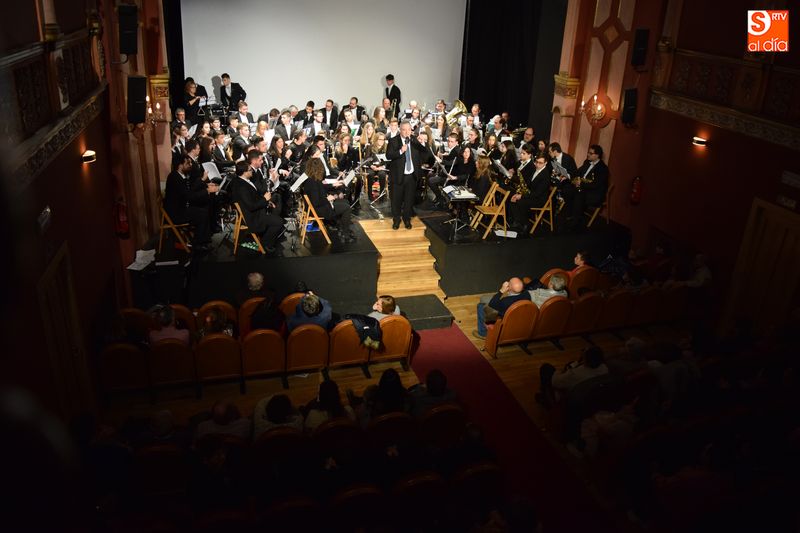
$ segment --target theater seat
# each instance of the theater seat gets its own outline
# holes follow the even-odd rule
[[[197,318],[198,325],[202,328],[206,316],[211,308],[216,307],[220,308],[224,313],[228,321],[236,325],[238,321],[238,314],[235,308],[228,302],[221,300],[213,300],[206,303],[198,309]]]
[[[392,495],[393,501],[403,512],[396,515],[400,526],[407,531],[413,531],[421,524],[429,524],[434,531],[447,512],[448,496],[447,485],[441,475],[432,471],[420,471],[409,475],[398,481],[393,488]]]
[[[360,338],[353,325],[352,320],[347,319],[337,324],[330,333],[329,354],[327,366],[331,368],[344,365],[351,365],[360,364],[366,377],[371,377],[367,368],[367,363],[369,360],[369,349],[362,344]]]
[[[498,319],[496,323],[488,329],[484,348],[493,358],[497,358],[497,351],[500,345],[523,343],[531,339],[539,311],[538,307],[532,301],[518,301],[511,305],[502,318]]]
[[[393,446],[404,446],[413,443],[417,440],[419,427],[417,421],[407,413],[396,412],[385,414],[377,417],[370,421],[367,431],[368,438],[372,446],[377,450],[384,450],[388,447]]]
[[[151,378],[151,382],[154,387],[160,386],[193,383],[197,382],[194,355],[190,347],[176,339],[164,339],[151,345],[148,356]]]
[[[359,426],[347,417],[342,417],[328,420],[318,426],[312,436],[313,445],[317,459],[324,463],[328,459],[333,459],[339,467],[345,468],[361,462],[365,456],[366,446],[366,435]]]
[[[595,325],[595,331],[602,331],[621,328],[627,326],[627,320],[631,310],[633,301],[633,295],[630,291],[622,290],[618,290],[607,296],[599,316]]]
[[[245,338],[251,330],[251,316],[260,303],[264,301],[265,297],[255,297],[247,300],[240,306],[238,313],[239,332],[240,338]]]
[[[535,341],[540,340],[553,339],[556,346],[562,349],[561,345],[557,342],[557,338],[565,333],[568,322],[572,309],[572,304],[568,299],[562,296],[556,296],[550,298],[543,303],[539,310],[530,340]]]
[[[149,314],[137,308],[124,308],[119,312],[123,320],[127,334],[133,334],[137,339],[147,340],[149,331],[155,328],[155,323]]]
[[[102,389],[107,393],[134,390],[145,390],[150,386],[145,353],[137,346],[124,343],[116,343],[106,347],[101,355],[100,362],[100,368]]]
[[[659,287],[647,287],[634,294],[631,312],[628,318],[628,326],[635,326],[651,324],[657,322],[658,320],[663,299],[663,290]]]
[[[301,292],[297,292],[287,295],[281,302],[279,307],[284,316],[287,318],[294,315],[297,305],[301,301],[305,294]]]
[[[568,292],[570,299],[576,299],[578,296],[578,289],[585,287],[586,288],[594,290],[597,284],[599,272],[596,268],[589,266],[581,266],[569,278],[568,288]]]
[[[442,404],[432,408],[425,413],[420,420],[420,439],[436,450],[449,450],[459,444],[466,430],[466,416],[462,408],[456,404]]]
[[[281,334],[275,331],[262,329],[250,332],[243,340],[241,344],[243,378],[281,373],[285,370],[286,358],[285,342]]]
[[[260,531],[320,531],[327,518],[319,504],[313,499],[303,496],[297,496],[279,500],[271,504],[262,515]]]
[[[551,277],[556,274],[559,274],[563,276],[565,280],[569,280],[569,274],[566,270],[559,268],[553,268],[544,273],[541,277],[540,282],[546,287]]]
[[[196,338],[197,328],[197,324],[196,317],[188,307],[178,304],[170,304],[170,305],[174,312],[176,320],[179,326],[185,327],[189,330],[192,341]]]
[[[663,322],[673,322],[681,319],[685,316],[689,295],[689,291],[688,287],[682,286],[674,286],[664,290],[662,304],[659,311],[659,320]]]
[[[386,500],[382,491],[377,485],[363,483],[346,487],[335,494],[331,500],[330,506],[333,522],[329,527],[334,531],[382,531],[393,522],[392,513],[387,512]]]
[[[572,309],[567,326],[565,335],[577,335],[590,333],[595,329],[595,325],[605,302],[603,298],[597,293],[589,293],[572,301]]]
[[[222,333],[208,334],[198,343],[195,352],[198,376],[200,383],[204,382],[237,378],[241,379],[242,373],[241,358],[239,344],[234,338]]]
[[[484,514],[495,505],[503,500],[505,492],[503,474],[500,468],[492,462],[479,462],[464,467],[455,473],[452,482],[454,500],[458,502],[461,507],[469,512]]]
[[[408,319],[400,315],[394,315],[383,318],[380,322],[382,337],[380,349],[370,351],[369,362],[392,360],[400,360],[404,370],[408,370],[408,365],[410,361],[410,357],[412,334],[412,328]]]
[[[303,324],[294,329],[289,335],[286,346],[286,373],[304,370],[320,370],[327,364],[329,339],[327,331],[318,325],[308,324]]]

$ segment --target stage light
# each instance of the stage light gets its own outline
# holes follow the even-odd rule
[[[698,136],[694,136],[692,139],[692,144],[697,146],[701,146],[703,147],[707,145],[707,139]]]
[[[96,161],[96,155],[95,151],[91,150],[86,150],[82,155],[82,162],[86,164],[87,163],[92,163]]]

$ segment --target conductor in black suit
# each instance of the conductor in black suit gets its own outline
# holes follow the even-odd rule
[[[246,100],[246,93],[240,84],[232,82],[228,73],[223,73],[221,76],[222,85],[220,89],[220,100],[223,106],[230,110],[238,110],[238,105],[240,101]]]
[[[283,227],[283,219],[275,213],[275,207],[271,200],[273,194],[269,192],[261,193],[252,181],[253,170],[247,162],[242,161],[236,164],[236,173],[238,177],[231,182],[231,195],[234,202],[238,203],[242,211],[249,232],[258,234],[266,251],[271,253],[275,251],[275,241]]]
[[[192,176],[193,159],[188,155],[183,155],[175,170],[168,175],[166,182],[164,201],[164,209],[175,224],[189,223],[195,228],[192,243],[196,250],[207,248],[210,242],[210,195],[215,194],[219,189],[218,185],[206,182],[196,176]]]
[[[417,140],[412,138],[412,129],[409,121],[403,121],[400,126],[400,134],[392,138],[388,143],[386,154],[389,161],[391,205],[393,221],[393,229],[399,229],[401,214],[406,229],[411,229],[411,217],[413,213],[413,204],[418,180],[422,175],[422,165],[426,163],[433,164],[433,155],[429,149],[421,145]]]
[[[392,116],[397,116],[397,110],[400,109],[401,99],[401,92],[399,88],[394,83],[394,78],[393,74],[389,74],[385,77],[387,86],[385,89],[385,97],[389,99],[391,103],[392,107]]]

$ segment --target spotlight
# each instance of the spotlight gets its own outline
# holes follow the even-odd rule
[[[82,155],[82,162],[85,163],[92,163],[96,161],[96,155],[95,151],[91,150],[86,150]]]
[[[696,145],[697,146],[706,146],[707,144],[707,139],[698,136],[694,136],[692,139],[692,144]]]

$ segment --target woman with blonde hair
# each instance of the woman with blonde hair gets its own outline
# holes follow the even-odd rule
[[[368,188],[368,192],[373,199],[377,198],[382,190],[386,187],[386,179],[388,175],[388,171],[385,161],[381,161],[376,158],[369,165],[367,169]],[[367,151],[364,155],[365,158],[373,158],[378,155],[386,153],[386,134],[380,131],[376,132],[370,145]]]

